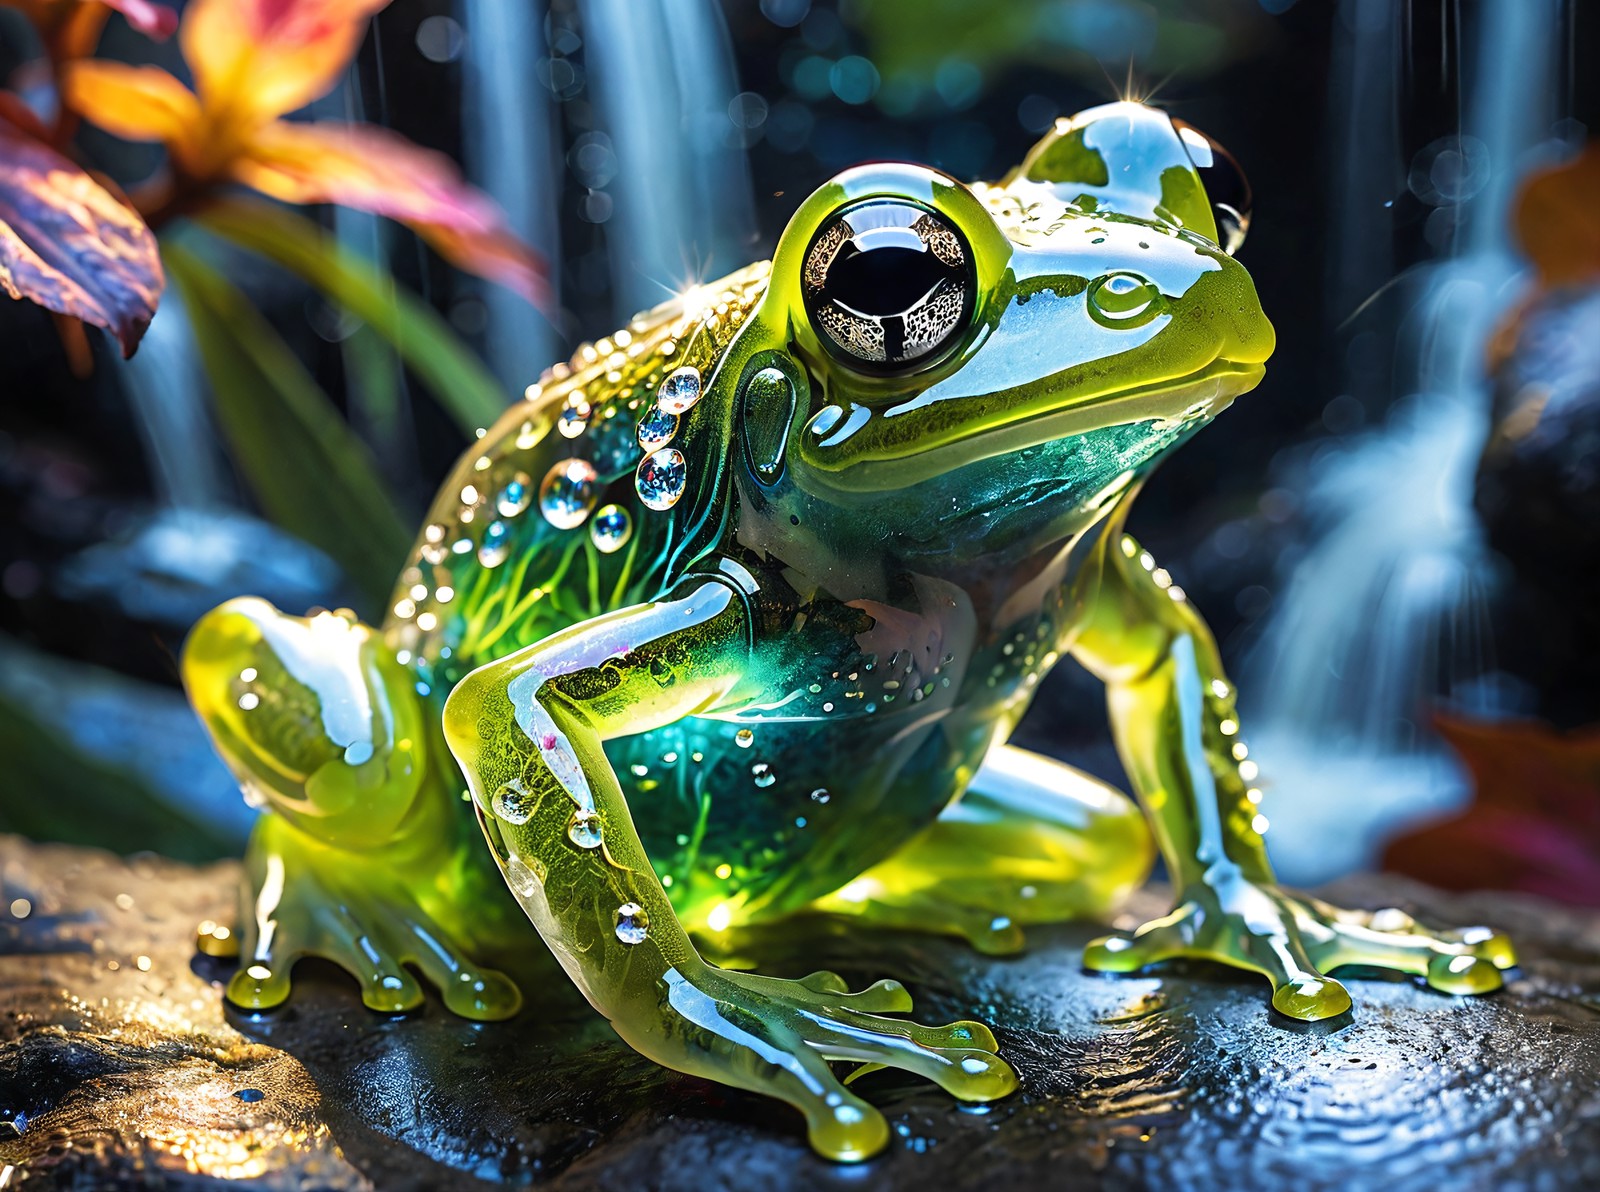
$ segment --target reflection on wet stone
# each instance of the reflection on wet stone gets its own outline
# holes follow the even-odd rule
[[[745,935],[736,945],[765,972],[794,977],[827,966],[857,984],[887,971],[907,981],[924,1022],[972,1016],[996,1022],[1003,1053],[1022,1074],[1022,1092],[990,1106],[963,1106],[914,1077],[876,1072],[852,1086],[886,1111],[894,1135],[889,1151],[860,1170],[832,1167],[809,1152],[798,1116],[777,1103],[663,1070],[624,1046],[536,945],[507,963],[528,992],[528,1007],[510,1023],[475,1025],[444,1013],[433,993],[421,1014],[395,1019],[363,1010],[354,984],[331,966],[299,965],[294,1000],[281,1012],[252,1016],[223,1010],[219,985],[229,963],[194,953],[196,921],[232,922],[237,865],[187,866],[0,839],[0,1170],[12,1164],[11,1188],[228,1187],[457,1190],[530,1183],[553,1188],[763,1189],[989,1187],[1340,1189],[1380,1185],[1388,1192],[1454,1187],[1590,1188],[1600,1184],[1600,1130],[1593,1095],[1600,1067],[1600,918],[1527,899],[1451,898],[1393,879],[1349,879],[1333,898],[1357,906],[1399,905],[1440,921],[1488,921],[1515,933],[1527,959],[1521,974],[1502,995],[1457,1001],[1402,980],[1352,979],[1356,1015],[1329,1028],[1292,1028],[1266,1011],[1266,986],[1239,974],[1197,965],[1156,976],[1109,978],[1083,973],[1078,960],[1094,925],[1037,930],[1024,957],[995,961],[942,938],[853,930],[825,920]],[[1128,913],[1137,919],[1163,910],[1163,892],[1143,892]],[[3,909],[19,898],[29,905],[21,919]]]

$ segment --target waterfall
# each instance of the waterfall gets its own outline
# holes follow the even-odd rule
[[[586,28],[595,31],[584,46],[592,97],[604,120],[616,158],[616,174],[610,190],[616,204],[607,224],[614,318],[619,322],[636,311],[656,304],[688,283],[715,278],[749,262],[756,239],[751,184],[743,148],[730,139],[729,105],[736,93],[732,48],[726,26],[714,0],[585,0],[583,11]]]
[[[1407,311],[1391,335],[1373,322],[1394,307],[1375,302],[1351,321],[1365,346],[1393,343],[1395,399],[1382,426],[1315,455],[1300,486],[1313,533],[1242,673],[1245,722],[1269,788],[1274,855],[1286,880],[1310,884],[1359,867],[1400,827],[1460,804],[1468,795],[1460,769],[1417,723],[1441,694],[1478,713],[1494,711],[1485,606],[1493,571],[1472,506],[1475,466],[1489,430],[1490,387],[1484,372],[1485,343],[1523,285],[1506,236],[1513,189],[1551,134],[1563,0],[1529,0],[1480,6],[1463,32],[1461,136],[1422,164],[1462,191],[1429,216],[1442,222],[1429,238],[1443,249],[1438,260],[1393,279],[1387,209],[1415,165],[1400,158],[1401,66],[1396,54],[1413,7],[1398,0],[1346,0],[1340,5],[1333,71],[1345,108],[1333,107],[1342,189],[1332,245],[1332,294],[1350,310],[1377,281],[1394,285]]]
[[[563,172],[553,98],[548,88],[540,84],[536,67],[544,44],[536,23],[544,5],[486,0],[459,0],[464,28],[462,114],[464,153],[468,176],[506,211],[511,229],[542,253],[550,269],[554,294],[559,258],[558,204],[562,192]],[[486,363],[506,388],[508,402],[560,354],[562,341],[550,323],[518,295],[491,283],[478,283],[486,320],[484,336]]]
[[[117,364],[150,469],[157,504],[192,510],[209,509],[224,501],[227,488],[220,462],[218,440],[206,410],[193,334],[176,288],[168,288],[136,355]]]

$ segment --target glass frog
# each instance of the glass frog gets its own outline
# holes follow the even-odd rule
[[[851,917],[851,923],[953,933],[992,953],[1019,949],[1027,925],[1108,912],[1146,877],[1158,849],[1176,892],[1171,914],[1088,947],[1088,968],[1122,973],[1181,956],[1219,961],[1266,977],[1276,1013],[1307,1021],[1345,1014],[1352,999],[1326,971],[1348,964],[1399,970],[1455,994],[1498,988],[1512,948],[1488,929],[1428,930],[1396,911],[1354,913],[1279,888],[1268,861],[1258,787],[1214,640],[1185,594],[1124,529],[1132,501],[1155,465],[1261,380],[1275,337],[1235,250],[1249,220],[1248,188],[1221,146],[1157,109],[1120,102],[1061,121],[1003,181],[969,186],[915,164],[869,164],[841,173],[798,206],[770,261],[692,289],[555,367],[469,449],[439,493],[380,628],[340,611],[293,618],[248,598],[208,613],[188,639],[182,666],[192,699],[246,793],[266,808],[251,842],[232,1002],[257,1009],[285,1001],[297,957],[322,955],[355,974],[370,1008],[405,1012],[423,1001],[414,967],[459,1015],[494,1020],[517,1012],[518,989],[479,958],[541,937],[569,977],[630,1045],[669,1067],[784,1099],[803,1112],[814,1148],[839,1160],[868,1157],[888,1141],[884,1117],[834,1073],[835,1062],[908,1069],[973,1102],[1007,1095],[1017,1082],[984,1024],[917,1025],[904,987],[889,979],[853,993],[831,972],[791,981],[714,966],[692,940],[806,910]],[[1069,655],[1106,683],[1111,726],[1135,796],[1006,742],[1046,672]]]

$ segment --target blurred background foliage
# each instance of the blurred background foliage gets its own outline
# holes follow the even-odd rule
[[[345,604],[376,620],[417,520],[454,457],[541,369],[674,291],[766,255],[802,197],[839,168],[873,157],[924,160],[961,177],[1000,177],[1056,117],[1125,94],[1147,96],[1221,140],[1244,165],[1256,192],[1255,222],[1242,252],[1281,339],[1266,382],[1157,475],[1134,514],[1135,529],[1210,618],[1237,678],[1283,870],[1306,883],[1379,861],[1386,842],[1446,817],[1471,820],[1472,777],[1432,728],[1440,715],[1488,726],[1531,720],[1560,753],[1561,797],[1504,833],[1505,849],[1433,880],[1521,886],[1536,831],[1595,820],[1600,763],[1571,730],[1600,720],[1593,599],[1571,576],[1594,562],[1592,505],[1600,491],[1600,368],[1593,345],[1595,178],[1581,150],[1600,118],[1600,11],[1575,0],[1473,6],[1446,0],[437,0],[295,1],[343,20],[344,41],[285,45],[218,166],[205,48],[144,3],[111,5],[87,34],[80,0],[16,0],[0,9],[0,71],[45,143],[131,196],[159,237],[167,289],[137,355],[23,302],[0,304],[0,742],[12,764],[0,784],[0,829],[195,858],[235,850],[250,819],[176,690],[175,652],[189,623],[222,598],[253,591],[288,609]],[[1098,692],[1066,665],[1043,689],[1022,741],[1118,780]],[[158,68],[200,95],[200,114],[141,116],[141,96],[184,107],[147,73],[71,65],[88,58]],[[1531,268],[1513,226],[1519,186],[1552,176],[1529,248],[1536,260],[1577,262],[1563,274]],[[1474,771],[1530,744],[1511,729],[1499,746],[1472,735]],[[1389,853],[1412,872],[1454,847],[1447,841]],[[188,23],[205,15],[205,0],[165,2]]]

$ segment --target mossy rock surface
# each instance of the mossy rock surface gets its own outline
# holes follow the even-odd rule
[[[451,1017],[434,1001],[412,1018],[384,1019],[362,1009],[353,983],[331,968],[301,965],[294,1002],[272,1016],[242,1017],[224,1009],[217,984],[226,968],[194,953],[193,928],[201,918],[232,920],[238,869],[231,863],[201,868],[0,837],[0,1185],[10,1188],[465,1189],[504,1183],[572,1189],[1038,1188],[1284,1189],[1600,1188],[1600,916],[1513,896],[1452,897],[1391,878],[1354,878],[1325,893],[1352,906],[1398,905],[1436,920],[1489,923],[1513,933],[1525,960],[1507,991],[1481,999],[1451,999],[1404,980],[1352,977],[1356,1008],[1349,1020],[1311,1030],[1271,1017],[1258,979],[1200,966],[1130,979],[1087,975],[1078,962],[1092,925],[1035,932],[1027,955],[996,961],[935,937],[844,932],[827,923],[747,942],[766,970],[783,976],[834,967],[854,983],[889,974],[907,981],[923,1020],[988,1019],[1024,1080],[1021,1094],[974,1114],[931,1087],[883,1072],[856,1086],[885,1110],[895,1134],[889,1151],[860,1169],[829,1166],[806,1149],[798,1117],[782,1105],[661,1070],[625,1047],[531,942],[521,970],[530,1005],[511,1023],[476,1026]],[[1160,911],[1162,892],[1144,892],[1129,919]],[[31,905],[21,920],[6,909],[18,898]]]

